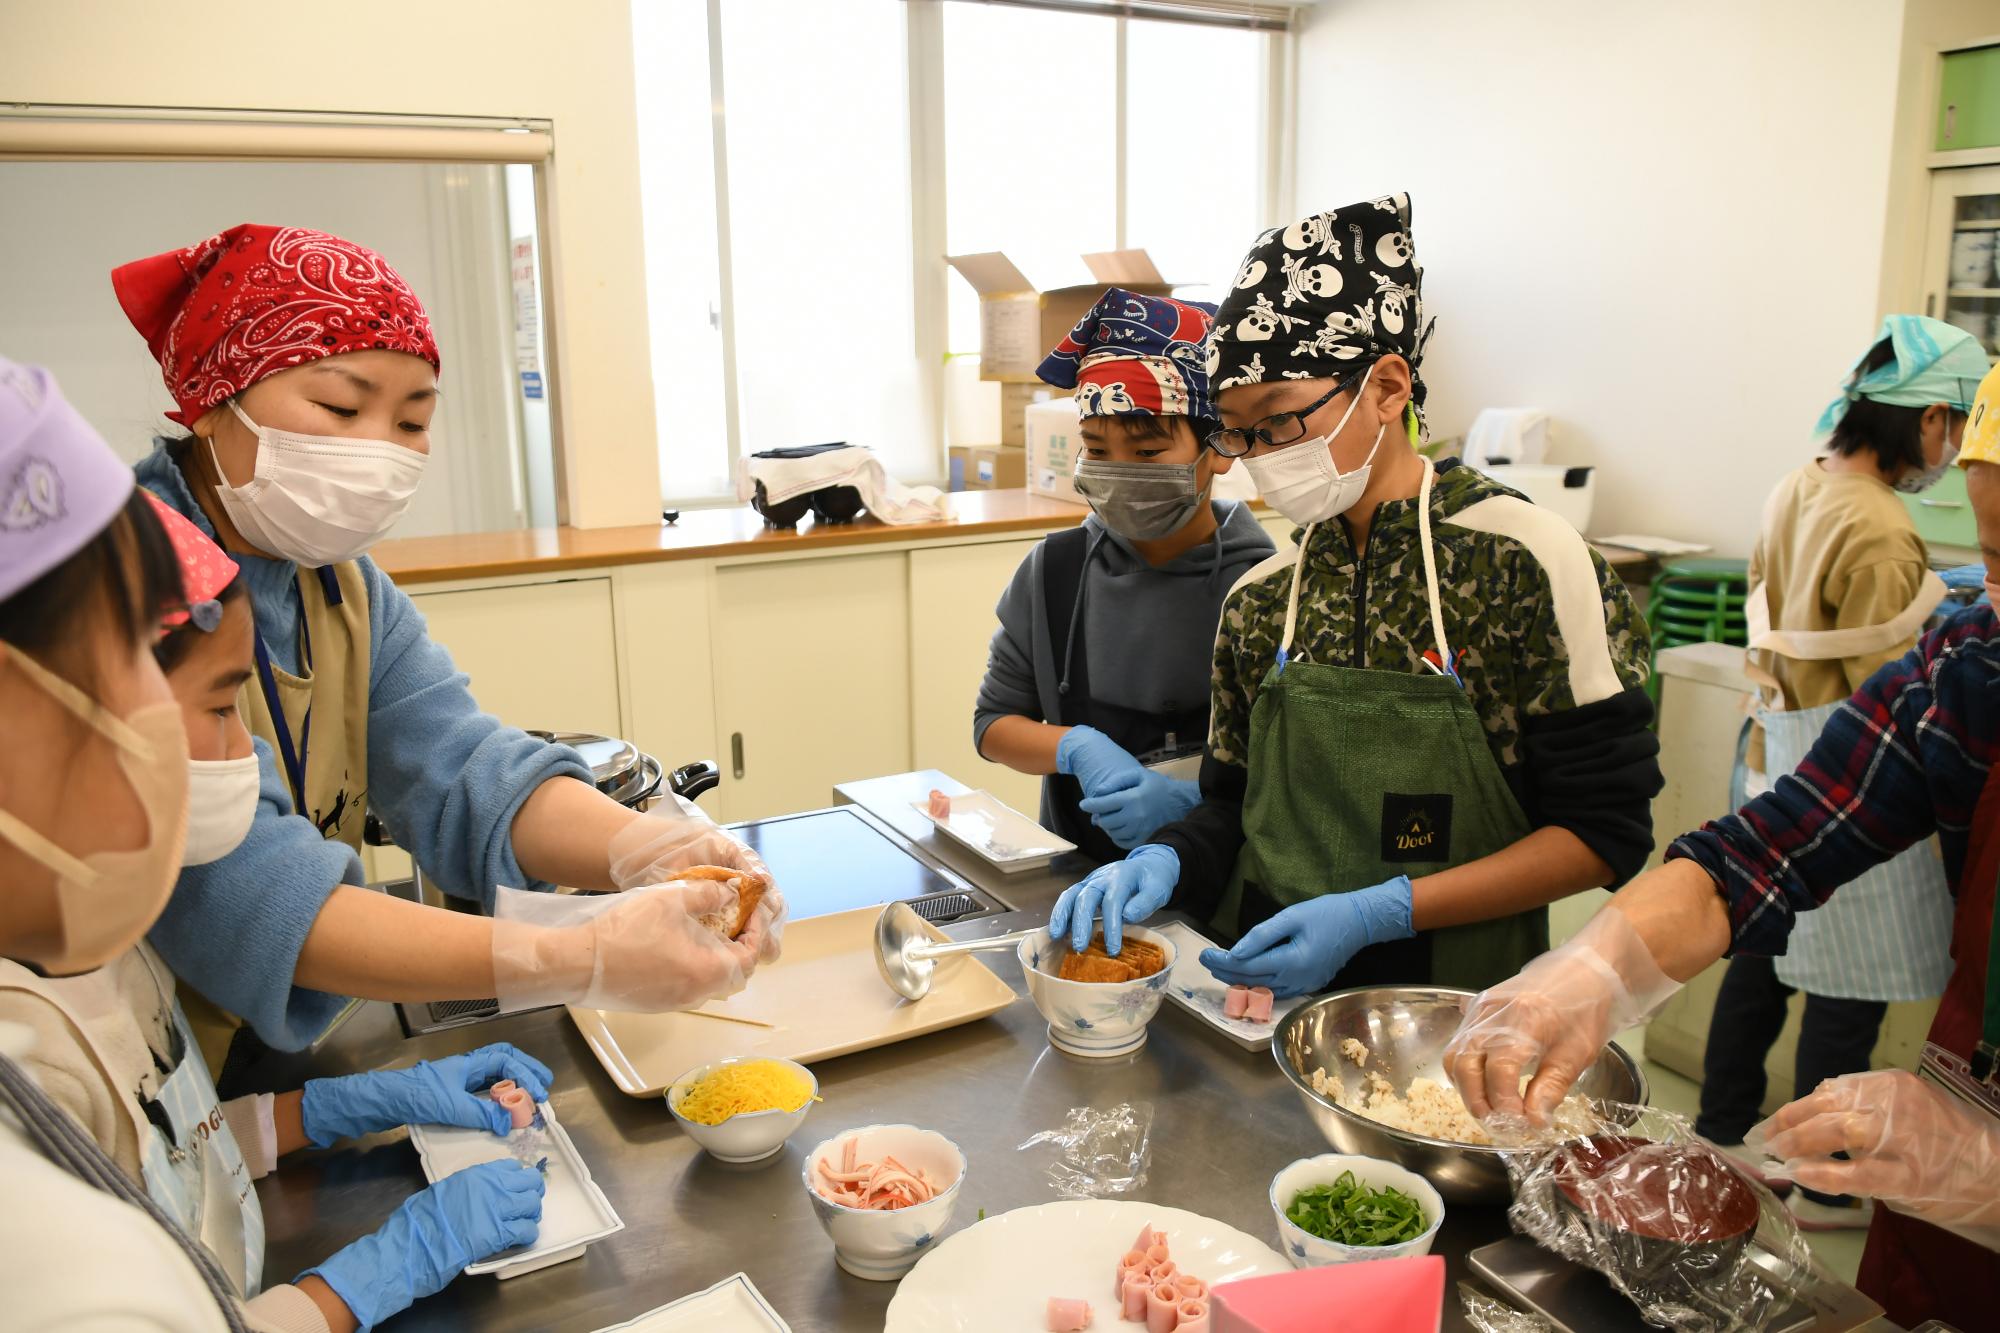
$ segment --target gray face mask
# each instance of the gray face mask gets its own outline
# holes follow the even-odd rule
[[[1209,487],[1197,481],[1197,464],[1133,463],[1091,460],[1079,456],[1073,478],[1076,488],[1107,528],[1131,540],[1150,541],[1167,537],[1183,526],[1208,498]]]

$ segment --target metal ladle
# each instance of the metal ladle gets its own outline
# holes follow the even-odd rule
[[[892,990],[912,1001],[922,999],[931,988],[937,959],[962,954],[1010,948],[1041,931],[1039,927],[971,941],[939,943],[930,936],[927,924],[906,902],[895,902],[886,907],[878,918],[875,929],[875,958],[881,978]]]

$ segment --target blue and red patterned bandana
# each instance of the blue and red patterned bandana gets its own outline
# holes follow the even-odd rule
[[[1055,387],[1074,389],[1082,416],[1131,415],[1174,415],[1213,420],[1216,415],[1210,394],[1202,344],[1213,323],[1214,307],[1110,288],[1038,367],[1038,377]]]

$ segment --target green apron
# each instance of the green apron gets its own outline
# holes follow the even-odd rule
[[[1313,528],[1299,540],[1282,643],[1253,704],[1243,825],[1246,840],[1213,925],[1235,937],[1282,908],[1331,892],[1354,891],[1406,874],[1414,879],[1490,855],[1524,838],[1532,829],[1486,743],[1484,728],[1457,678],[1443,625],[1429,515],[1433,468],[1427,459],[1419,499],[1420,538],[1438,661],[1429,675],[1329,666],[1290,656],[1297,618],[1300,576]],[[1545,907],[1509,916],[1419,933],[1415,939],[1365,947],[1334,978],[1329,989],[1371,984],[1432,984],[1478,990],[1510,977],[1549,947]]]

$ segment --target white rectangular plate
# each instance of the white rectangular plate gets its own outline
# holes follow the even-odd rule
[[[539,1235],[534,1246],[471,1264],[464,1271],[470,1275],[492,1273],[503,1279],[516,1276],[576,1257],[591,1243],[623,1230],[624,1224],[592,1178],[589,1169],[556,1118],[551,1104],[540,1104],[549,1143],[546,1185]],[[511,1159],[508,1142],[486,1131],[459,1127],[411,1125],[409,1132],[428,1180],[434,1184],[446,1176],[486,1161]]]
[[[745,1274],[738,1273],[706,1290],[689,1295],[626,1322],[602,1329],[597,1333],[776,1333],[790,1333],[790,1327],[775,1311]]]
[[[930,993],[920,1002],[905,1001],[881,980],[874,959],[874,925],[883,908],[871,906],[788,923],[779,961],[759,967],[742,993],[703,1006],[704,1011],[758,1020],[764,1027],[684,1013],[640,1014],[571,1007],[572,1020],[620,1090],[631,1096],[655,1096],[693,1066],[736,1056],[773,1056],[806,1064],[927,1034],[989,1016],[1015,1001],[1015,992],[975,957],[963,956],[941,961]],[[948,941],[942,931],[926,926],[933,940]]]
[[[949,818],[938,818],[924,801],[911,802],[911,807],[951,838],[1007,874],[1043,868],[1058,854],[1075,850],[1075,844],[1057,836],[980,788],[950,797],[951,811]]]
[[[1201,949],[1219,947],[1188,925],[1177,922],[1150,927],[1172,938],[1177,947],[1176,961],[1171,970],[1167,999],[1249,1050],[1269,1049],[1278,1021],[1303,1002],[1306,996],[1274,1001],[1271,1022],[1262,1024],[1224,1017],[1223,1004],[1228,985],[1215,977],[1198,961]]]

